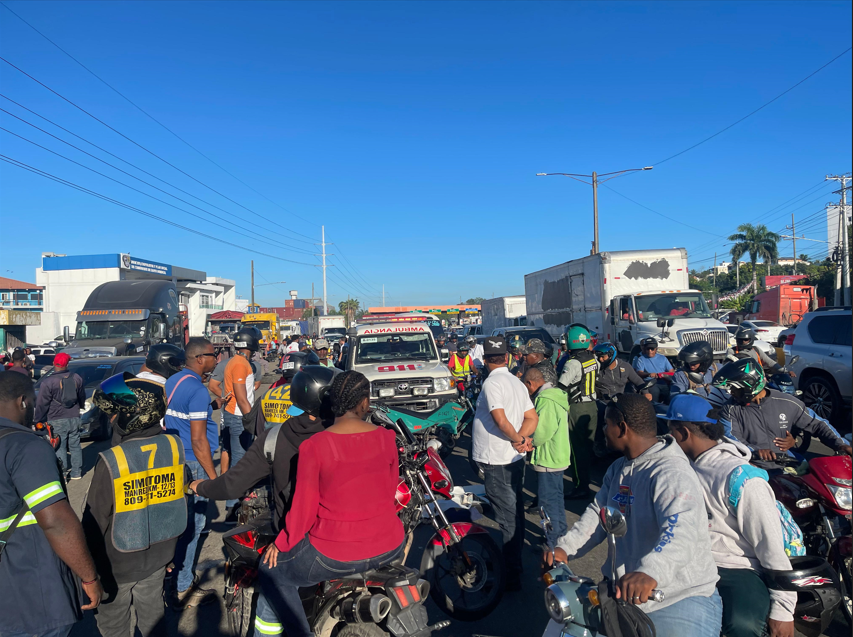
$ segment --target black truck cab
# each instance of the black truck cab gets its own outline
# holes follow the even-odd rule
[[[122,356],[144,354],[152,344],[168,342],[183,348],[185,315],[181,312],[175,287],[171,281],[143,280],[105,282],[93,290],[81,311],[77,312],[77,323],[75,332],[64,352],[74,357],[99,356]]]

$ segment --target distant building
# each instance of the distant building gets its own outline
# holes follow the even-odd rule
[[[4,309],[41,312],[43,308],[43,287],[10,278],[0,277],[0,309]]]
[[[782,266],[792,266],[795,261],[793,258],[779,258],[776,262],[777,265]],[[797,258],[796,261],[797,265],[809,265],[811,262],[803,260]]]
[[[726,274],[730,272],[735,269],[735,262],[722,262],[714,267],[714,271],[715,275]],[[741,260],[738,265],[743,266],[748,262],[742,261]]]

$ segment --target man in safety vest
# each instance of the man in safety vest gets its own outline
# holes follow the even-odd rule
[[[451,354],[448,363],[451,374],[456,381],[464,380],[467,376],[471,374],[479,377],[479,372],[469,354],[469,345],[462,341],[458,346],[456,351]]]
[[[128,635],[131,629],[131,607],[136,608],[136,628],[143,636],[165,634],[163,584],[167,566],[173,559],[177,543],[187,526],[188,512],[185,487],[192,478],[185,464],[184,446],[177,437],[164,433],[159,423],[166,413],[166,401],[162,386],[155,382],[124,373],[110,378],[103,382],[93,396],[93,402],[110,420],[121,443],[100,453],[88,493],[83,516],[83,528],[106,594],[96,618],[101,635]]]

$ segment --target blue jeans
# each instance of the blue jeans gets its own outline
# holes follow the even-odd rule
[[[498,524],[503,537],[503,555],[507,569],[507,574],[510,581],[519,579],[522,571],[522,555],[524,532],[524,507],[522,495],[525,463],[523,459],[506,465],[491,465],[478,463],[485,476],[484,483],[486,495],[491,503],[495,513],[495,520]]]
[[[567,533],[568,528],[566,520],[564,496],[564,471],[550,472],[537,472],[538,480],[538,498],[540,507],[544,508],[551,521],[553,531],[545,535],[550,546],[556,546],[557,540]]]
[[[60,444],[56,451],[57,458],[61,461],[64,469],[70,471],[71,477],[82,477],[82,452],[80,440],[80,433],[81,419],[77,417],[73,418],[57,419],[49,422],[56,434],[60,435]],[[70,452],[70,464],[69,466],[67,456]]]
[[[189,500],[187,529],[179,539],[177,544],[174,562],[177,573],[176,587],[178,592],[183,592],[190,588],[195,578],[196,555],[198,540],[206,522],[207,499],[194,494]],[[206,479],[207,475],[205,471],[197,461],[186,459],[186,465],[191,471],[193,480]]]
[[[276,567],[272,569],[262,562],[258,573],[262,594],[258,602],[256,617],[262,620],[255,624],[255,637],[278,634],[272,631],[283,629],[287,637],[314,637],[314,633],[308,623],[299,593],[299,587],[312,586],[325,581],[338,579],[378,568],[391,563],[402,556],[405,542],[391,551],[369,559],[350,562],[342,562],[326,557],[313,547],[307,536],[291,550],[278,555]]]
[[[721,629],[722,615],[722,601],[716,590],[710,597],[689,597],[658,611],[647,613],[655,625],[657,637],[719,637]]]
[[[0,631],[0,637],[67,637],[69,634],[74,624],[57,628],[56,628],[34,635],[31,633]]]
[[[229,463],[230,467],[234,467],[245,454],[245,451],[251,446],[252,440],[252,436],[245,429],[243,425],[242,417],[223,411],[223,426],[221,435],[223,450],[228,452],[230,457]],[[226,510],[231,508],[239,501],[235,499],[226,501]]]

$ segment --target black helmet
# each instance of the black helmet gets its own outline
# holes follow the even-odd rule
[[[306,365],[296,374],[291,382],[290,391],[290,399],[295,406],[312,416],[319,416],[322,408],[326,402],[325,398],[334,377],[340,370],[319,365]]]
[[[832,622],[833,615],[842,601],[838,574],[823,557],[805,555],[790,558],[791,571],[767,570],[768,588],[796,593],[797,601],[794,613],[794,625],[798,631],[808,636],[823,634]]]
[[[175,345],[167,343],[156,344],[151,346],[146,357],[145,365],[153,372],[163,377],[168,378],[181,370],[186,362],[186,358],[185,351]]]
[[[290,380],[305,366],[319,364],[319,358],[315,352],[309,350],[304,352],[288,352],[282,357],[281,364],[282,375],[285,380]]]
[[[259,343],[260,339],[257,333],[257,328],[243,328],[234,334],[233,341],[235,349],[247,349],[253,352],[257,352],[259,349]]]
[[[761,364],[751,357],[748,357],[737,361],[728,363],[721,368],[714,377],[712,383],[716,387],[723,388],[729,390],[733,398],[744,404],[750,402],[751,398],[759,394],[766,387],[766,378]]]
[[[695,383],[702,383],[704,379],[705,374],[713,361],[713,348],[707,341],[697,341],[682,348],[678,355],[678,359],[682,364],[682,369],[687,375],[689,379]],[[699,368],[695,371],[690,370],[690,366],[699,363]]]
[[[93,395],[93,403],[108,417],[117,416],[113,424],[122,436],[143,429],[161,421],[166,413],[166,398],[163,386],[153,381],[139,378],[128,372],[113,376],[102,382]]]
[[[742,326],[740,326],[735,334],[735,340],[739,342],[742,341],[747,341],[746,345],[739,349],[748,349],[752,347],[756,339],[755,333],[750,329]]]

